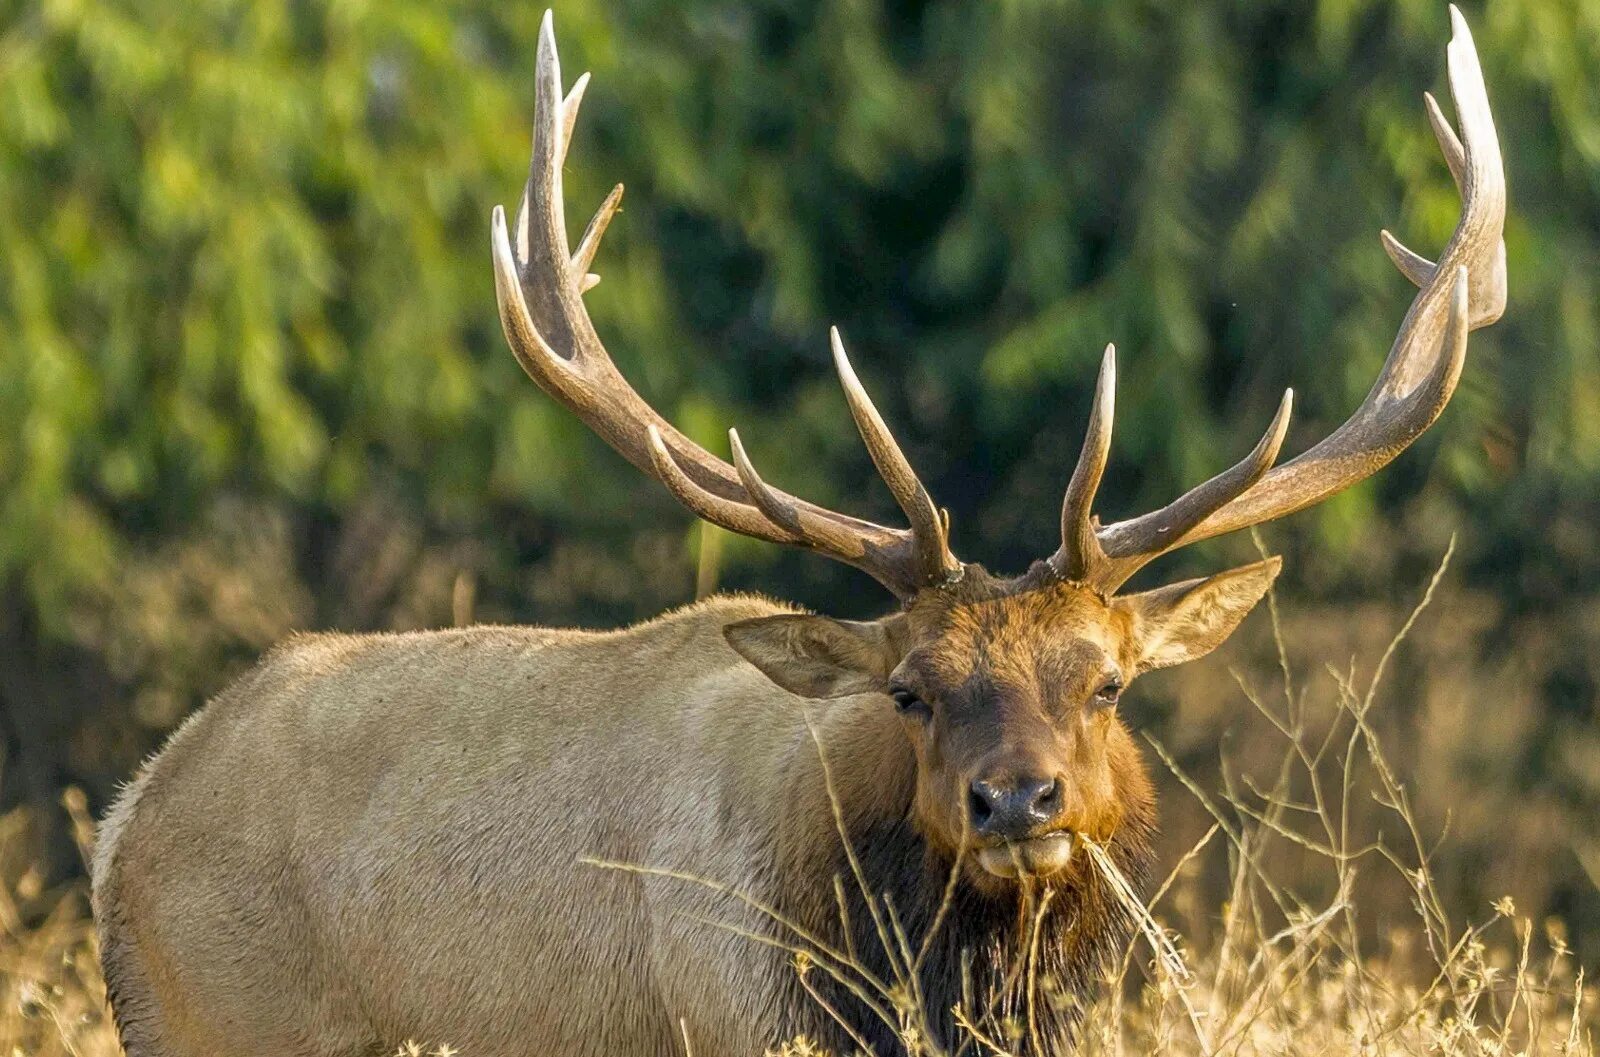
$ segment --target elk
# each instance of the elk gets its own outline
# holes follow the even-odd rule
[[[473,1055],[535,1053],[552,1057],[677,1053],[686,1037],[699,1055],[752,1054],[801,1032],[844,1052],[898,1053],[907,1014],[872,983],[902,979],[922,1010],[923,1048],[947,1053],[959,1002],[1007,998],[1003,972],[1033,906],[1041,975],[1078,994],[1129,928],[1100,863],[1136,879],[1147,862],[1156,813],[1152,787],[1117,702],[1138,675],[1201,657],[1228,637],[1279,574],[1278,558],[1139,593],[1118,593],[1139,568],[1176,548],[1302,510],[1366,478],[1397,456],[1440,416],[1461,375],[1469,330],[1494,322],[1505,308],[1504,176],[1488,100],[1469,30],[1455,8],[1447,63],[1460,134],[1429,96],[1425,109],[1463,201],[1460,223],[1435,263],[1382,236],[1393,262],[1418,289],[1373,388],[1347,421],[1292,460],[1276,464],[1290,420],[1291,393],[1245,458],[1158,510],[1104,525],[1092,513],[1111,443],[1116,361],[1106,349],[1080,454],[1064,495],[1059,547],[1015,578],[956,558],[947,523],[859,382],[836,330],[831,348],[851,417],[908,527],[888,527],[822,508],[768,484],[730,431],[731,460],[713,456],[655,413],[614,367],[584,308],[597,249],[621,199],[616,187],[573,248],[566,229],[561,175],[587,76],[564,95],[549,15],[539,36],[533,157],[517,220],[493,213],[492,256],[501,322],[513,354],[536,383],[702,519],[736,533],[814,551],[872,575],[900,604],[878,621],[840,621],[753,596],[715,597],[628,629],[603,632],[507,627],[291,638],[187,722],[139,774],[105,818],[93,867],[93,894],[108,990],[129,1056],[373,1055],[409,1036],[447,1041]],[[1050,1006],[1021,1048],[1036,1053],[1070,1032],[1071,1010]],[[636,870],[596,870],[582,861],[636,864]]]

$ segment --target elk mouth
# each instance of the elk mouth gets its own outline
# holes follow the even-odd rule
[[[1061,872],[1070,864],[1076,844],[1076,835],[1069,831],[1058,831],[1033,838],[1006,842],[978,848],[976,856],[979,865],[990,874],[1002,878],[1015,878],[1025,875],[1039,877]]]

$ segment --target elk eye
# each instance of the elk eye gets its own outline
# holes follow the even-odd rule
[[[1112,677],[1105,682],[1096,692],[1094,696],[1094,704],[1099,707],[1108,707],[1115,704],[1124,688],[1122,681],[1119,677]]]
[[[904,687],[891,687],[890,694],[898,711],[905,713],[913,713],[926,714],[931,711],[926,703],[919,698],[914,692]]]

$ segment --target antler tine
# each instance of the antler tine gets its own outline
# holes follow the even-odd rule
[[[758,510],[770,520],[795,535],[802,534],[799,513],[793,505],[787,502],[761,478],[749,458],[736,429],[730,428],[728,432],[733,462],[745,490]]]
[[[1286,437],[1292,414],[1293,390],[1287,389],[1269,426],[1250,453],[1233,466],[1190,490],[1158,512],[1160,516],[1153,520],[1150,534],[1141,541],[1141,549],[1125,552],[1101,552],[1100,566],[1089,575],[1094,583],[1107,592],[1113,591],[1149,562],[1167,551],[1190,530],[1259,481],[1274,465]]]
[[[1382,244],[1401,271],[1420,288],[1401,325],[1381,372],[1361,405],[1340,427],[1289,463],[1269,469],[1288,421],[1289,397],[1251,458],[1160,510],[1096,530],[1096,541],[1108,558],[1096,576],[1097,583],[1117,585],[1146,561],[1175,547],[1264,522],[1308,507],[1372,475],[1406,448],[1439,417],[1454,392],[1464,363],[1468,331],[1496,321],[1506,304],[1505,249],[1502,234],[1507,203],[1502,160],[1481,69],[1467,24],[1452,6],[1453,36],[1447,50],[1449,79],[1459,121],[1459,138],[1430,95],[1425,109],[1463,200],[1461,217],[1437,264],[1405,248],[1385,231]]]
[[[756,508],[721,497],[696,484],[682,469],[664,441],[658,425],[649,424],[647,432],[656,477],[665,484],[676,499],[703,520],[742,534],[774,542],[792,544],[799,541],[798,535],[784,530],[775,525]]]
[[[1383,228],[1380,232],[1380,240],[1385,251],[1397,268],[1416,286],[1423,287],[1432,279],[1435,267],[1433,262],[1409,249],[1387,230]]]
[[[1465,193],[1466,168],[1465,149],[1430,91],[1424,93],[1425,111],[1459,193]],[[1400,271],[1418,287],[1424,286],[1432,278],[1435,266],[1433,262],[1409,249],[1386,229],[1379,232],[1383,248]]]
[[[1432,94],[1424,92],[1425,111],[1454,182],[1465,203],[1463,224],[1481,196],[1499,199],[1484,203],[1485,212],[1493,213],[1496,203],[1503,222],[1505,188],[1500,151],[1481,70],[1469,28],[1455,5],[1450,8],[1454,33],[1447,51],[1448,77],[1465,138],[1459,137]],[[1472,323],[1475,329],[1496,321],[1504,310],[1507,284],[1504,239],[1497,242],[1491,265],[1473,270]],[[1385,230],[1380,234],[1386,251],[1398,268],[1417,286],[1424,286],[1435,274],[1434,264],[1402,244]]]
[[[1426,114],[1458,191],[1465,192],[1464,186],[1466,165],[1465,148],[1431,92],[1424,91],[1423,95]]]
[[[582,101],[591,77],[588,71],[578,77],[564,99],[562,105],[562,148],[561,155],[563,164],[570,145]]]
[[[1094,533],[1093,504],[1108,461],[1113,427],[1116,371],[1114,344],[1108,344],[1104,350],[1089,419],[1079,457],[1064,497],[1061,516],[1061,547],[1048,561],[1060,577],[1072,580],[1086,580],[1103,564],[1104,554]]]
[[[818,541],[820,551],[856,562],[864,557],[862,535],[855,520],[841,516],[837,519],[819,518],[805,505],[766,483],[757,472],[744,447],[736,429],[729,429],[729,438],[735,469],[749,499],[758,510],[782,529],[801,539]]]
[[[552,20],[548,12],[541,26],[536,60],[535,127],[529,171],[513,243],[502,209],[494,210],[491,232],[497,299],[507,340],[525,372],[635,466],[654,477],[696,515],[737,533],[812,550],[865,570],[904,600],[960,571],[962,565],[949,553],[940,516],[850,371],[845,373],[847,396],[876,464],[912,522],[911,530],[886,527],[821,508],[765,484],[734,437],[735,466],[715,456],[667,423],[629,386],[605,350],[584,307],[582,295],[600,279],[590,271],[603,236],[621,204],[621,184],[608,195],[572,251],[565,223],[561,172],[588,77],[584,75],[563,99]]]
[[[858,378],[847,356],[837,326],[830,329],[830,340],[836,369],[852,415],[871,458],[891,493],[909,521],[921,566],[933,582],[939,582],[958,572],[961,566],[948,549],[945,526],[938,509],[884,422]]]
[[[606,230],[619,209],[625,187],[619,182],[608,195],[589,222],[571,259],[571,267],[575,273],[583,277],[580,292],[584,292],[598,284],[600,277],[588,273]]]
[[[508,236],[503,206],[495,206],[491,221],[491,241],[497,299],[502,325],[513,353],[525,372],[555,397],[566,402],[580,398],[582,391],[579,378],[573,373],[570,360],[551,348],[533,321]]]
[[[553,30],[553,12],[547,11],[541,23],[536,55],[535,74],[535,106],[536,120],[527,186],[525,196],[529,206],[528,223],[539,228],[530,227],[528,234],[530,251],[536,250],[541,242],[548,249],[559,248],[564,251],[569,247],[563,212],[562,173],[566,150],[565,122],[561,119],[562,100],[560,66]]]
[[[1452,4],[1450,10],[1454,33],[1447,51],[1447,71],[1461,129],[1464,162],[1463,173],[1457,182],[1464,201],[1463,215],[1453,242],[1485,242],[1494,249],[1489,268],[1481,268],[1462,257],[1462,263],[1471,265],[1469,279],[1474,284],[1469,290],[1470,327],[1477,328],[1496,322],[1505,310],[1507,295],[1506,250],[1502,234],[1506,208],[1506,189],[1501,152],[1481,66],[1469,28],[1458,8]],[[1470,217],[1479,228],[1468,231]],[[1441,262],[1449,256],[1449,246]]]

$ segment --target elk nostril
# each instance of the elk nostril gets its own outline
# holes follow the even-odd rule
[[[1056,777],[1040,790],[1036,798],[1034,806],[1036,813],[1047,818],[1055,816],[1060,810],[1063,798],[1061,781]]]
[[[980,829],[987,823],[993,812],[993,805],[991,797],[991,790],[987,783],[980,780],[975,782],[969,787],[968,800],[971,822],[974,827]]]

